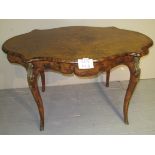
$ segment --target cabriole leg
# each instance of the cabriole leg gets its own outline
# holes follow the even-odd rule
[[[109,81],[110,75],[110,71],[109,69],[106,73],[106,87],[109,87]]]
[[[129,124],[128,119],[128,111],[129,103],[135,88],[139,80],[140,74],[139,61],[140,57],[136,56],[135,56],[133,60],[134,61],[127,64],[127,65],[130,71],[130,78],[128,86],[125,97],[124,102],[123,113],[124,111],[124,122],[127,124]]]
[[[44,109],[42,99],[40,95],[38,87],[37,78],[39,74],[40,73],[36,70],[34,68],[32,63],[29,63],[27,71],[27,78],[29,86],[31,90],[33,96],[35,100],[36,101],[40,116],[40,130],[44,130]]]

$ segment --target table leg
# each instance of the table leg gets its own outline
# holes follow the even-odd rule
[[[110,75],[110,71],[109,69],[106,73],[106,87],[109,87],[109,81]]]
[[[127,124],[129,124],[128,119],[128,109],[130,100],[136,86],[138,81],[139,81],[140,74],[139,61],[140,58],[138,57],[134,57],[134,61],[126,64],[128,66],[130,73],[130,78],[128,86],[124,100],[124,105],[123,109],[124,115],[124,122]]]
[[[42,92],[45,92],[45,75],[44,71],[41,71],[40,73],[41,77],[42,87]]]
[[[38,87],[37,78],[39,74],[39,72],[38,71],[34,69],[33,64],[29,63],[29,65],[27,71],[27,78],[29,86],[31,90],[33,96],[35,100],[39,111],[40,117],[40,130],[44,130],[44,109],[42,99],[40,95],[39,89]]]

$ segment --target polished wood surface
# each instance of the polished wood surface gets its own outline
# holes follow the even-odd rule
[[[27,80],[33,96],[37,104],[40,116],[40,129],[43,130],[44,128],[44,111],[43,102],[38,88],[37,79],[38,76],[41,76],[42,86],[42,91],[45,92],[45,71],[50,69],[51,70],[63,73],[64,74],[71,74],[73,73],[79,76],[91,76],[96,75],[100,72],[107,72],[106,82],[106,86],[109,87],[110,70],[115,67],[119,65],[125,65],[129,68],[130,74],[130,79],[128,87],[125,95],[123,112],[124,114],[124,122],[128,125],[128,112],[129,102],[140,76],[141,71],[139,67],[139,62],[140,58],[148,53],[148,48],[152,46],[153,42],[150,38],[143,34],[136,32],[127,30],[119,29],[115,27],[108,27],[104,28],[98,27],[72,26],[70,27],[57,28],[48,30],[35,30],[31,32],[14,37],[8,40],[3,44],[2,48],[5,53],[7,53],[7,57],[10,62],[19,64],[25,67],[27,71]],[[94,60],[94,68],[88,69],[79,69],[77,62],[78,58],[90,58]]]
[[[2,49],[6,52],[17,53],[24,57],[26,61],[36,58],[50,58],[54,60],[71,62],[72,61],[77,61],[77,59],[82,58],[89,57],[96,60],[101,60],[108,57],[113,56],[132,53],[134,52],[138,53],[142,53],[143,48],[146,48],[152,44],[152,40],[145,35],[140,33],[127,30],[119,29],[115,27],[98,28],[94,27],[88,27],[73,26],[69,27],[58,28],[47,30],[34,30],[26,34],[20,35],[12,38],[5,42]]]

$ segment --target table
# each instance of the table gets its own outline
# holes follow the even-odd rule
[[[74,74],[78,76],[91,76],[96,75],[100,72],[106,72],[106,85],[108,88],[109,84],[110,70],[115,67],[119,65],[125,65],[129,68],[130,74],[130,78],[128,86],[124,100],[123,112],[124,116],[124,122],[128,125],[128,112],[129,102],[133,93],[135,87],[139,79],[140,75],[139,60],[143,56],[149,53],[148,49],[152,46],[153,42],[150,38],[143,34],[137,32],[126,30],[121,29],[114,27],[99,27],[77,26],[71,26],[67,27],[63,27],[45,30],[34,30],[28,33],[13,37],[14,38],[9,39],[3,44],[2,49],[7,55],[8,60],[12,63],[16,63],[21,65],[26,68],[27,74],[27,80],[33,96],[38,107],[39,112],[40,116],[40,130],[44,130],[44,110],[43,103],[38,87],[37,78],[40,74],[42,83],[42,91],[45,92],[45,71],[50,70],[59,72],[63,74]],[[79,68],[78,60],[83,58],[88,58],[93,60],[94,68],[89,68],[83,69]]]

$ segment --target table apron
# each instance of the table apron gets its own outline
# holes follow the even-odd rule
[[[134,57],[136,56],[130,55],[131,56],[126,56],[122,57],[112,58],[106,59],[102,61],[94,62],[94,68],[88,69],[80,69],[78,68],[78,64],[76,63],[57,62],[41,61],[33,61],[28,64],[33,64],[35,70],[39,70],[40,72],[48,70],[59,72],[65,74],[75,74],[75,75],[84,77],[85,76],[92,76],[96,75],[100,72],[106,72],[119,65],[125,65],[130,62],[134,61]]]

